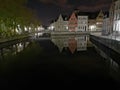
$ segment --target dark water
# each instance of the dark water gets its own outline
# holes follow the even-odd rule
[[[73,37],[70,38],[66,37],[60,38],[62,37],[53,37],[51,40],[47,39],[39,39],[32,41],[17,44],[17,45],[12,46],[12,48],[9,47],[3,50],[1,50],[0,73],[1,71],[0,78],[0,83],[1,87],[0,88],[13,88],[22,90],[23,89],[31,89],[35,90],[40,89],[58,89],[80,89],[84,90],[88,89],[101,90],[109,89],[114,90],[119,90],[119,85],[118,81],[113,78],[110,74],[111,68],[109,63],[97,53],[93,46],[88,48],[86,47],[87,45],[86,40],[87,42],[87,37],[84,38],[80,37],[79,38]]]

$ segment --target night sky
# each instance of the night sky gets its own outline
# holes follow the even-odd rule
[[[70,15],[74,9],[78,9],[82,12],[91,12],[98,11],[102,9],[102,10],[107,11],[110,6],[110,5],[112,1],[113,0],[28,0],[27,7],[28,7],[35,11],[35,12],[38,16],[40,20],[43,25],[48,26],[51,20],[52,20],[59,16],[59,14],[61,14]]]

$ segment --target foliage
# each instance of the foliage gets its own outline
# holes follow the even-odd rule
[[[34,14],[33,10],[31,10],[28,8],[27,7],[27,1],[29,0],[0,0],[1,4],[0,2],[0,35],[1,37],[5,36],[3,37],[14,35],[12,34],[16,35],[15,31],[16,27],[17,29],[19,24],[20,25],[22,30],[24,31],[24,26],[30,26],[31,22],[33,25],[37,25],[39,21],[38,20],[36,16]]]

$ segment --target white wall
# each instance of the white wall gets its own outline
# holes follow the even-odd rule
[[[105,18],[103,21],[103,22],[102,35],[109,35],[111,31],[109,30],[111,30],[110,27],[111,29],[110,24],[110,18]]]
[[[115,31],[120,32],[120,0],[119,0],[115,2],[115,6],[114,15],[114,22],[113,31]]]
[[[77,31],[88,31],[88,16],[78,16],[78,24]]]

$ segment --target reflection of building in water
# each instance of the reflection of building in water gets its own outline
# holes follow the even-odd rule
[[[76,36],[72,37],[74,36],[69,37],[71,36],[68,36],[64,37],[66,36],[61,37],[57,37],[57,36],[53,38],[52,39],[53,43],[58,47],[60,52],[62,52],[62,51],[64,47],[69,49],[70,52],[73,53],[77,50],[78,51],[82,51],[87,50],[87,36],[82,36],[74,37]]]
[[[29,44],[29,42],[21,42],[23,43],[19,43],[6,47],[7,48],[2,48],[0,51],[0,59],[3,60],[4,58],[2,57],[6,57],[10,55],[10,56],[13,55],[14,55],[24,50]]]
[[[81,36],[76,38],[77,40],[77,51],[80,51],[87,50],[87,36]]]
[[[63,49],[66,45],[67,47],[66,43],[65,38],[52,38],[52,42],[57,46],[60,52],[62,52]]]
[[[74,53],[77,47],[77,39],[76,41],[74,37],[70,38],[69,37],[68,43],[68,47],[72,54],[73,53]]]
[[[67,47],[66,41],[67,40],[62,38],[58,38],[56,39],[52,39],[52,42],[58,47],[60,52],[62,52],[63,48],[66,47]]]
[[[19,52],[23,50],[23,46],[22,43],[15,44],[17,45],[17,52]]]

